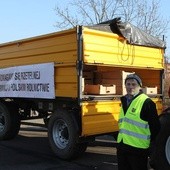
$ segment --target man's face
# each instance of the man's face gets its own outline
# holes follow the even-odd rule
[[[127,79],[126,82],[125,86],[126,88],[127,94],[130,95],[134,95],[138,94],[141,88],[137,81],[134,79]]]

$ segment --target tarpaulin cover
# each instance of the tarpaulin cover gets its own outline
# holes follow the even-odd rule
[[[122,22],[120,18],[116,18],[111,20],[110,20],[91,26],[87,26],[90,28],[104,31],[116,33],[117,34],[124,37],[124,38],[128,40],[126,41],[130,44],[140,45],[143,46],[147,46],[161,48],[166,48],[166,46],[165,42],[156,37],[152,36],[145,32],[128,22]]]

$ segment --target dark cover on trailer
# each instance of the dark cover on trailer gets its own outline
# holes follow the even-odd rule
[[[90,28],[104,31],[111,32],[115,33],[126,38],[128,43],[131,44],[139,45],[144,46],[156,47],[161,48],[166,48],[166,46],[165,42],[161,40],[156,37],[150,35],[140,29],[128,22],[123,22],[122,23],[121,18],[117,18],[110,20],[91,26],[87,26]]]

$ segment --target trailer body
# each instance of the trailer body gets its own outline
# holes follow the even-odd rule
[[[2,124],[3,129],[0,133],[0,139],[9,139],[15,137],[19,130],[21,120],[39,118],[43,118],[45,123],[48,124],[48,132],[49,142],[52,149],[57,156],[64,159],[71,159],[84,152],[89,141],[100,135],[107,134],[111,134],[118,131],[118,117],[120,109],[120,97],[125,94],[124,80],[126,75],[134,72],[140,76],[143,82],[143,89],[152,99],[155,103],[159,114],[162,114],[163,81],[164,59],[164,48],[152,47],[129,44],[125,38],[117,34],[100,30],[96,30],[82,26],[77,27],[67,30],[49,34],[6,43],[0,45],[0,78],[7,74],[10,78],[0,80],[0,97],[1,102],[0,109],[4,112],[3,119],[7,120],[9,114],[14,121]],[[8,84],[9,92],[4,91],[5,84]],[[33,93],[31,95],[28,87],[29,83]],[[13,116],[12,109],[17,116]],[[12,84],[15,84],[15,88],[12,88]]]

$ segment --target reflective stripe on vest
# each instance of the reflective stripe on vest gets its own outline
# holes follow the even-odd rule
[[[127,129],[122,129],[118,132],[122,133],[132,136],[146,140],[150,139],[150,135],[146,135],[140,134],[126,130]]]
[[[145,121],[140,118],[140,114],[144,101],[149,97],[144,94],[142,94],[133,100],[128,109],[124,117],[124,112],[122,108],[119,116],[119,133],[117,143],[118,141],[118,143],[122,141],[124,143],[134,147],[141,148],[148,148],[150,144],[150,132],[148,122]]]
[[[128,119],[127,117],[123,117],[125,118],[119,119],[119,123],[122,123],[123,121],[128,123],[133,124],[139,127],[147,129],[148,127],[149,129],[149,125],[148,124],[144,124],[136,121],[134,120]]]

